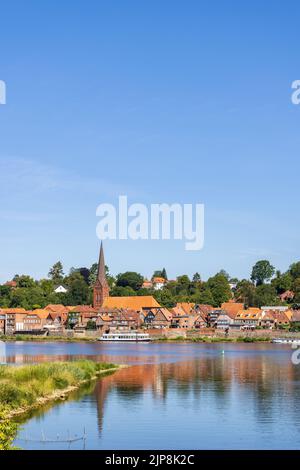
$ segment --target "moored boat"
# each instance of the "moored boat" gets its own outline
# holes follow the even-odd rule
[[[140,333],[132,331],[133,332],[125,332],[107,333],[103,334],[100,338],[98,338],[99,341],[120,342],[147,342],[151,341],[151,339],[148,333]]]
[[[300,346],[300,337],[299,339],[295,338],[294,339],[288,338],[275,338],[277,339],[272,339],[272,343],[283,344],[299,344]]]

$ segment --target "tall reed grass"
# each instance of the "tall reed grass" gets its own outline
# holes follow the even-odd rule
[[[65,362],[57,362],[34,365],[16,366],[10,366],[4,365],[0,366],[0,413],[8,413],[17,408],[27,407],[34,404],[37,399],[47,397],[56,392],[64,390],[71,386],[78,386],[81,382],[90,380],[101,372],[117,367],[115,365],[107,363],[99,363],[81,360],[83,361]]]

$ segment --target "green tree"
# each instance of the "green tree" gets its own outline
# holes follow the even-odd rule
[[[292,264],[291,265],[289,269],[289,272],[293,279],[300,278],[300,261]]]
[[[3,285],[1,286],[0,284],[0,308],[8,308],[10,305],[10,298],[12,290],[10,287]]]
[[[153,280],[153,278],[157,277],[161,277],[165,279],[166,280],[168,279],[167,275],[166,270],[164,267],[162,270],[158,270],[154,271],[153,275],[151,279]]]
[[[293,291],[295,295],[293,301],[293,303],[297,303],[296,304],[300,303],[300,277],[294,280],[292,284],[292,291]]]
[[[251,276],[251,280],[256,283],[256,286],[262,285],[265,281],[269,281],[272,277],[274,275],[275,269],[270,263],[268,260],[259,260],[253,267]]]
[[[151,279],[153,280],[154,277],[160,277],[162,276],[162,272],[161,270],[158,270],[154,271],[154,272]]]
[[[97,329],[96,322],[92,320],[90,320],[87,322],[86,329],[89,330],[95,330]]]
[[[204,289],[200,291],[199,296],[197,296],[196,301],[196,303],[214,306],[215,303],[213,295],[210,289],[206,287]]]
[[[119,287],[130,287],[135,291],[139,290],[141,287],[143,283],[143,278],[139,273],[133,272],[126,272],[118,275],[116,285]]]
[[[244,279],[237,283],[237,286],[235,292],[235,299],[239,302],[243,303],[247,307],[253,307],[255,304],[255,294],[256,288],[254,284],[248,280]]]
[[[98,267],[98,263],[94,263],[90,269],[89,272],[88,282],[90,286],[93,286],[95,284],[97,277]],[[110,288],[112,288],[116,282],[114,277],[110,274],[108,266],[105,266],[105,268],[106,278]]]
[[[190,280],[188,276],[189,275],[182,275],[177,277],[177,284],[182,287],[184,288],[188,288],[188,285],[189,287],[191,281]]]
[[[95,263],[91,266],[90,271],[89,279],[89,283],[92,287],[95,283],[97,278],[98,264],[99,263]]]
[[[68,291],[67,294],[63,294],[65,298],[68,305],[80,305],[87,304],[89,296],[89,289],[84,279],[80,273],[75,272],[66,279],[66,283],[68,287]]]
[[[281,274],[281,273],[282,272],[278,271],[276,272],[276,276],[271,282],[271,283],[276,290],[277,294],[279,295],[292,288],[293,279],[290,273],[289,272]]]
[[[11,420],[7,419],[7,418],[4,411],[0,411],[0,450],[13,450],[14,448],[12,444],[14,439],[15,439],[17,433],[18,427],[17,423],[16,423]]]
[[[53,281],[49,279],[42,279],[38,282],[38,286],[43,290],[44,294],[46,297],[50,295],[54,292],[54,288],[55,288]]]
[[[259,308],[262,306],[272,306],[280,304],[276,295],[276,291],[274,287],[272,285],[268,284],[261,284],[256,288],[255,295],[254,306]]]
[[[201,277],[199,273],[197,272],[193,275],[193,279],[192,279],[194,283],[198,283],[201,282]]]
[[[9,307],[14,308],[20,307],[29,310],[33,309],[35,305],[36,306],[42,307],[46,306],[47,302],[47,298],[44,293],[41,287],[37,286],[30,288],[18,288],[14,289],[11,293],[10,299],[10,303]]]
[[[168,289],[164,288],[164,289],[154,291],[153,295],[154,297],[160,305],[166,308],[172,308],[175,306],[176,302],[170,291]]]
[[[78,268],[78,271],[84,279],[86,283],[86,284],[90,284],[89,283],[90,270],[89,269],[85,267],[80,267],[82,268]]]
[[[64,274],[63,270],[63,266],[61,262],[59,260],[58,262],[53,265],[53,266],[49,271],[49,272],[48,276],[52,279],[54,283],[59,283],[63,281]]]
[[[230,276],[229,274],[226,270],[222,269],[221,269],[218,274],[223,275],[229,282]]]
[[[24,288],[30,288],[35,286],[35,282],[33,278],[27,275],[22,275],[20,276],[15,276],[14,280],[17,282],[17,287]]]
[[[211,292],[213,297],[214,303],[213,301],[213,306],[217,307],[219,306],[224,302],[228,301],[232,296],[231,291],[228,280],[224,275],[220,273],[208,279],[207,284],[206,283],[207,287]]]
[[[168,278],[167,273],[165,268],[164,267],[161,273],[162,274],[161,277],[162,277],[166,280],[168,280]]]
[[[110,293],[112,297],[132,296],[134,296],[137,294],[135,290],[134,290],[129,286],[124,287],[122,286],[114,286],[111,291],[111,293]]]

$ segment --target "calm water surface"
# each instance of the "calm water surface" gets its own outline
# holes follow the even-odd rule
[[[15,444],[26,449],[82,449],[84,444],[80,441],[71,444],[32,442],[27,439],[41,440],[43,434],[47,439],[65,438],[83,435],[85,429],[87,438],[85,444],[85,449],[300,449],[300,367],[292,364],[290,346],[263,344],[118,344],[84,343],[13,343],[7,345],[8,363],[31,363],[52,360],[62,360],[86,357],[101,361],[129,364],[130,368],[124,369],[104,378],[74,394],[68,401],[34,412],[23,424]]]

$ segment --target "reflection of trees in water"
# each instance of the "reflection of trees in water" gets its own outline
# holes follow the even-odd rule
[[[299,414],[300,382],[300,370],[298,366],[293,365],[289,358],[285,364],[272,362],[267,358],[263,358],[261,367],[257,372],[257,376],[255,381],[253,381],[252,387],[248,387],[249,404],[253,407],[257,421],[263,426],[268,427],[270,422],[274,417],[274,413],[278,414],[280,420],[280,413],[285,413],[289,412],[292,418],[290,421],[295,423],[295,428],[299,434],[299,421],[296,419]]]
[[[115,392],[118,397],[118,398],[128,400],[134,400],[142,396],[143,394],[144,388],[141,386],[137,386],[133,385],[132,387],[128,386],[129,387],[125,387],[119,386],[115,388]]]
[[[94,392],[97,402],[99,429],[102,427],[104,403],[112,390],[119,400],[130,402],[143,398],[144,392],[151,392],[155,400],[165,401],[168,396],[182,400],[188,399],[191,393],[196,400],[197,407],[201,407],[201,400],[205,397],[205,403],[209,402],[219,410],[228,405],[239,408],[243,402],[246,408],[254,409],[258,420],[266,420],[274,413],[274,409],[278,409],[278,403],[282,407],[286,406],[284,395],[289,395],[289,403],[295,411],[299,412],[299,387],[300,371],[287,359],[286,363],[279,362],[274,356],[261,354],[256,356],[232,355],[204,357],[182,362],[132,366],[128,368],[122,369],[109,377],[98,381]]]
[[[105,407],[110,403],[112,407],[117,403],[126,415],[127,410],[143,410],[143,405],[153,407],[153,413],[157,412],[155,407],[166,410],[170,413],[184,413],[184,408],[189,409],[199,422],[212,412],[222,424],[222,420],[230,421],[236,418],[247,433],[247,420],[251,424],[255,422],[268,438],[272,426],[282,421],[284,434],[284,423],[289,422],[289,433],[294,432],[293,443],[299,436],[300,412],[300,366],[295,366],[291,363],[289,355],[270,354],[265,352],[254,354],[249,350],[249,354],[236,352],[205,355],[180,362],[148,364],[131,366],[83,387],[68,398],[72,400],[84,400],[89,403],[91,414],[96,403],[99,434],[101,434],[105,417]],[[42,422],[45,414],[53,407],[53,402],[19,419],[22,423],[33,416]],[[45,355],[34,356],[20,355],[10,362],[37,362],[49,361],[49,356]],[[55,418],[64,402],[58,402],[51,412]],[[54,357],[62,360],[73,359],[79,356],[63,356]]]

